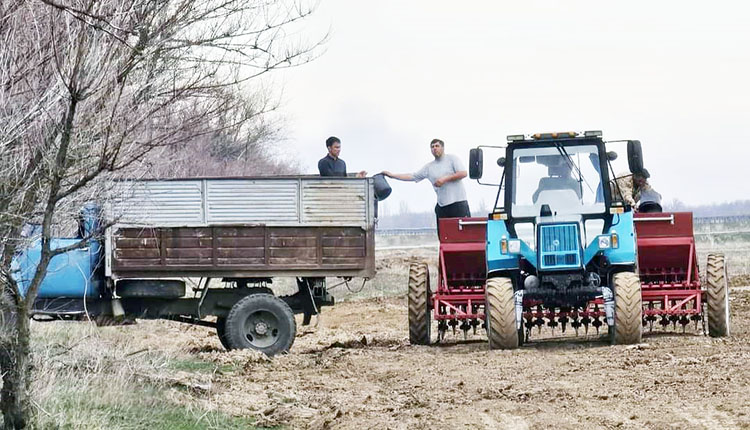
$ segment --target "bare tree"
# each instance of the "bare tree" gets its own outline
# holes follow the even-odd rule
[[[261,105],[248,110],[254,82],[270,71],[310,61],[320,43],[306,44],[292,33],[313,8],[293,0],[5,0],[0,3],[0,247],[0,317],[4,326],[0,334],[1,408],[5,428],[24,428],[32,415],[28,395],[30,376],[29,314],[51,258],[71,249],[52,245],[54,218],[67,211],[73,211],[81,202],[106,191],[106,181],[118,176],[143,174],[150,153],[219,133],[231,134],[268,111]],[[41,224],[41,259],[27,289],[22,292],[12,273],[12,258],[24,241],[21,233],[24,223],[34,219]]]

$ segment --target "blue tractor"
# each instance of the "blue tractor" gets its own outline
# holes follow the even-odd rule
[[[569,325],[575,329],[601,326],[606,322],[611,342],[617,344],[640,343],[642,322],[641,285],[637,272],[636,242],[632,208],[624,203],[610,164],[618,155],[608,152],[600,131],[508,136],[505,156],[497,160],[503,171],[493,212],[488,217],[486,235],[486,256],[487,276],[485,292],[486,326],[490,347],[494,349],[512,349],[524,343],[534,328],[545,324],[552,327]],[[637,172],[643,169],[640,141],[627,141],[630,172]],[[470,151],[470,177],[481,181],[483,166],[482,146]]]

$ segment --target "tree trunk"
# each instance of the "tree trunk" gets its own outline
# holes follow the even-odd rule
[[[25,306],[22,304],[17,306],[10,305],[15,314],[10,317],[11,327],[15,324],[15,332],[8,342],[0,346],[0,370],[2,374],[2,388],[0,395],[1,411],[3,415],[3,429],[24,429],[29,422],[31,411],[28,391],[30,379],[30,327],[28,313]]]

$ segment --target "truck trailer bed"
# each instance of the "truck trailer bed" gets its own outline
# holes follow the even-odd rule
[[[117,219],[118,223],[108,230],[105,243],[106,273],[113,278],[156,277],[221,277],[244,278],[284,276],[311,277],[337,276],[370,278],[375,275],[374,252],[374,229],[376,210],[372,178],[273,177],[269,178],[212,178],[146,181],[130,181],[119,183],[121,198],[107,204],[108,219]]]

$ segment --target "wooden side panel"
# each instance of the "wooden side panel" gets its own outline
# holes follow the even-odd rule
[[[213,276],[252,277],[272,272],[276,275],[309,276],[311,272],[324,276],[374,276],[374,247],[373,232],[356,227],[268,227],[262,226],[220,226],[204,227],[140,228],[125,227],[116,229],[112,236],[113,273],[116,277],[139,276],[194,276],[209,273]]]

